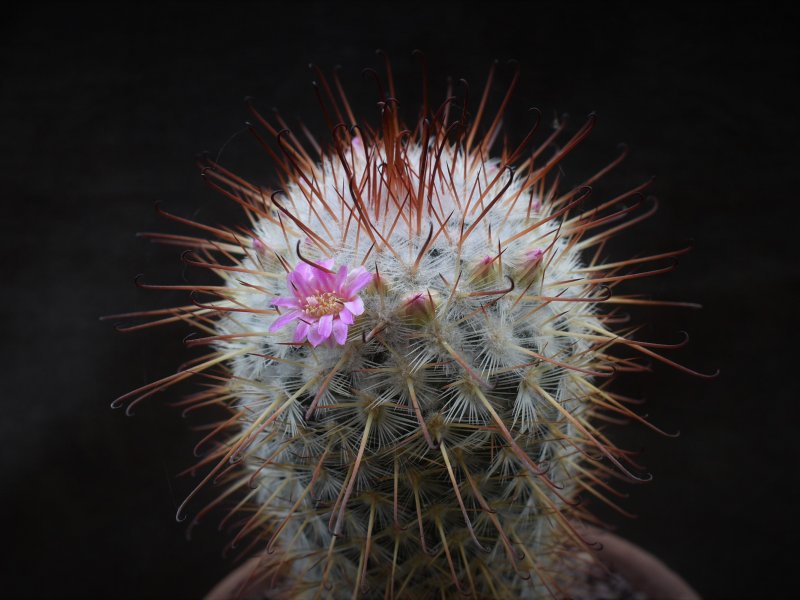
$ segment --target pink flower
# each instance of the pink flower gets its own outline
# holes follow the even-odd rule
[[[326,259],[318,263],[324,270],[301,261],[287,277],[288,285],[294,296],[275,298],[272,303],[276,306],[290,308],[288,312],[279,316],[270,327],[269,332],[277,331],[292,321],[298,321],[294,334],[294,342],[298,343],[307,340],[315,347],[327,341],[343,345],[347,339],[349,325],[354,324],[354,318],[364,312],[364,305],[358,293],[372,281],[373,275],[362,266],[350,271],[346,265],[341,265],[336,273],[332,271],[333,259]]]
[[[540,248],[533,248],[535,249],[525,252],[525,258],[530,262],[535,264],[541,261],[542,257],[544,253]]]

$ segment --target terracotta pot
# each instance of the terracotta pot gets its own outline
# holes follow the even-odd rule
[[[622,576],[627,582],[632,590],[643,595],[648,600],[700,600],[700,596],[687,582],[660,560],[645,550],[613,534],[594,529],[589,538],[602,544],[602,549],[596,551],[597,557],[612,571]]]
[[[247,583],[251,576],[257,568],[259,561],[259,557],[255,557],[248,560],[228,575],[221,581],[206,595],[204,600],[238,600],[261,599],[264,597],[258,595],[258,590],[249,589]]]
[[[615,535],[600,530],[592,529],[589,538],[602,544],[602,549],[596,551],[598,559],[611,571],[620,575],[635,593],[641,594],[646,600],[700,600],[699,594],[694,590],[677,574],[656,557],[637,546]],[[247,561],[230,574],[212,589],[204,600],[263,600],[263,593],[256,589],[248,589],[247,581],[258,565],[258,557]]]

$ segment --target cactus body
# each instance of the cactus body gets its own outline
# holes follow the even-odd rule
[[[223,405],[231,415],[214,429],[218,444],[202,459],[209,472],[200,485],[223,482],[226,491],[199,515],[227,500],[235,506],[224,521],[235,526],[233,546],[262,557],[252,579],[275,598],[441,598],[461,594],[481,598],[565,597],[591,566],[590,545],[577,522],[588,517],[575,499],[585,493],[611,503],[607,476],[612,472],[636,479],[626,453],[607,442],[595,419],[605,411],[632,418],[622,399],[605,387],[617,370],[641,368],[617,349],[661,357],[610,328],[611,318],[602,303],[637,301],[611,295],[609,286],[641,274],[640,265],[675,253],[604,265],[600,260],[603,242],[642,213],[641,202],[623,206],[638,190],[588,205],[589,188],[561,186],[555,166],[593,128],[593,118],[555,150],[552,135],[541,146],[506,148],[490,159],[501,117],[482,122],[483,102],[473,120],[452,101],[424,114],[410,131],[400,124],[396,104],[382,98],[382,122],[375,128],[331,127],[331,145],[316,156],[287,131],[280,132],[251,108],[263,129],[252,132],[276,160],[280,189],[263,190],[208,160],[202,170],[210,185],[244,207],[252,227],[245,232],[200,226],[205,238],[185,239],[187,264],[211,269],[225,281],[221,287],[198,286],[194,307],[177,310],[166,320],[188,320],[207,334],[188,343],[212,347],[212,353],[182,372],[120,399],[134,402],[187,376],[208,376],[209,386],[186,400],[185,406]],[[326,96],[331,115],[352,114],[344,94]]]

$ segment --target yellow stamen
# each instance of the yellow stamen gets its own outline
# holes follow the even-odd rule
[[[303,310],[310,316],[318,318],[325,315],[338,314],[341,310],[343,306],[343,300],[330,292],[319,292],[313,296],[309,296],[305,298],[305,305]]]

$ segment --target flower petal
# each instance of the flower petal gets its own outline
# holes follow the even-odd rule
[[[345,325],[349,325],[353,324],[354,320],[353,314],[346,308],[344,308],[338,313],[339,320],[341,320]]]
[[[305,341],[308,332],[310,327],[308,323],[302,320],[300,320],[297,325],[294,334],[293,342],[298,343]]]
[[[321,335],[325,338],[330,337],[332,329],[333,316],[329,314],[321,317],[319,321],[318,329]]]
[[[300,265],[288,275],[289,287],[297,298],[304,298],[313,294],[313,288],[314,278],[310,271],[310,267],[304,263],[301,264],[309,268],[307,273],[300,272]]]
[[[373,279],[374,275],[362,267],[360,267],[352,273],[346,286],[345,287],[347,294],[351,296],[356,294],[369,284]]]
[[[332,330],[333,336],[336,342],[340,345],[344,345],[347,341],[348,327],[342,320],[338,319],[333,321]]]
[[[319,346],[321,343],[327,339],[327,336],[322,336],[319,331],[319,323],[314,321],[311,325],[308,331],[307,336],[310,343],[315,347]]]
[[[310,280],[313,276],[314,271],[311,266],[304,262],[300,262],[294,269],[290,274],[290,276],[293,276],[299,280],[305,281]]]
[[[274,332],[283,327],[290,322],[300,317],[304,313],[300,310],[295,310],[284,314],[278,317],[272,324],[269,329],[270,332]]]
[[[319,269],[314,268],[314,272],[313,285],[315,289],[320,290],[332,291],[335,286],[335,275]]]
[[[271,300],[271,304],[275,306],[285,307],[289,307],[299,309],[300,305],[297,298],[293,297],[277,297]]]
[[[348,276],[348,269],[346,265],[342,265],[339,269],[336,276],[334,281],[335,291],[340,293],[342,292],[342,288],[346,281]]]
[[[361,315],[364,311],[364,305],[363,301],[360,297],[356,297],[352,300],[344,303],[344,307],[349,311],[355,316]]]

